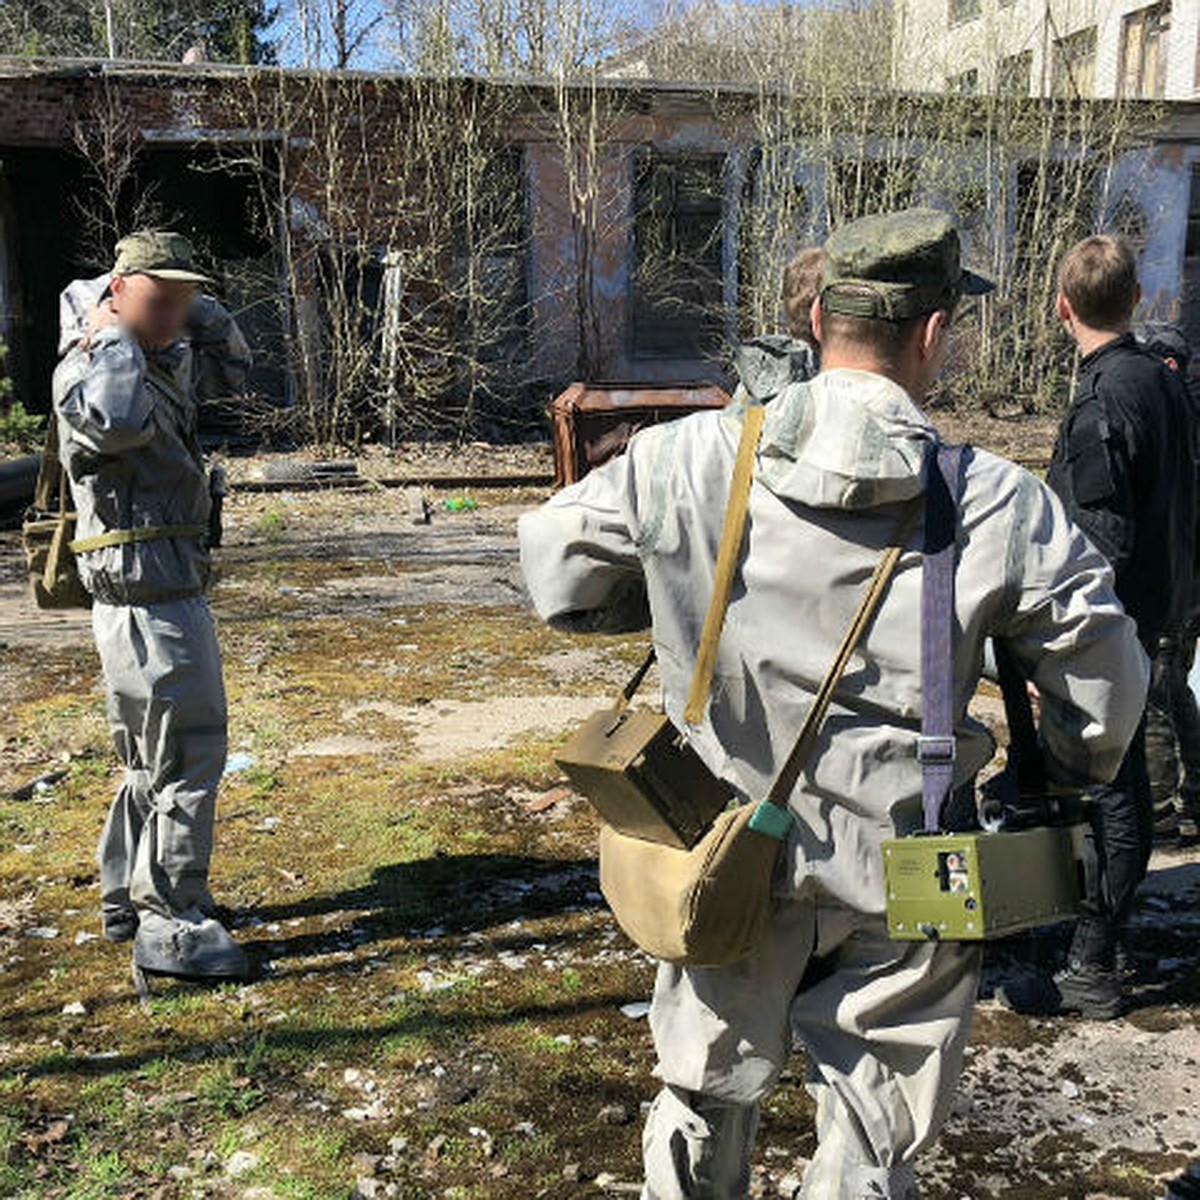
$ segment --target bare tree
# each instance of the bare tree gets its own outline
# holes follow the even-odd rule
[[[319,443],[355,442],[379,430],[389,439],[424,434],[462,435],[521,411],[526,381],[527,299],[521,290],[526,236],[521,158],[504,134],[513,96],[464,81],[432,77],[361,78],[316,74],[251,81],[229,100],[249,127],[279,130],[304,143],[303,154],[281,158],[267,141],[225,152],[253,165],[270,208],[283,214],[280,235],[285,266],[289,365],[297,381],[302,436]]]
[[[143,183],[138,175],[143,141],[141,133],[107,76],[98,83],[99,93],[90,95],[86,107],[77,111],[73,124],[73,141],[84,170],[83,187],[71,198],[81,233],[80,240],[84,261],[99,272],[111,265],[114,245],[123,236],[140,228],[169,224],[169,217],[157,200],[154,187]]]

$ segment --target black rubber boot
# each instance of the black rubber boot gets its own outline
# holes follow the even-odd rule
[[[1065,1012],[1074,1012],[1093,1020],[1111,1020],[1121,1015],[1125,1007],[1125,998],[1121,978],[1116,969],[1075,961],[1054,977],[1054,985],[1059,993],[1061,1010]]]
[[[139,924],[138,914],[134,908],[104,910],[102,914],[102,929],[104,938],[109,941],[118,943],[131,941],[135,938]]]

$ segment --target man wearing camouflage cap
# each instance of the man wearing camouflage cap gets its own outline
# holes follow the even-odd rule
[[[749,399],[637,434],[625,453],[521,520],[522,566],[539,615],[558,627],[582,630],[652,628],[668,714],[709,767],[747,800],[760,801],[776,778],[851,621],[882,548],[907,527],[906,550],[880,609],[836,692],[814,754],[789,801],[795,817],[776,884],[778,903],[764,941],[750,956],[730,966],[697,969],[660,963],[651,1014],[662,1091],[651,1108],[644,1137],[645,1200],[731,1200],[748,1195],[759,1103],[787,1064],[795,1037],[806,1050],[819,1139],[800,1194],[813,1200],[916,1196],[913,1159],[938,1134],[958,1076],[978,979],[979,952],[963,944],[891,942],[886,933],[881,841],[921,828],[921,516],[927,464],[938,435],[917,406],[944,363],[948,333],[964,295],[989,290],[989,283],[961,268],[958,234],[944,214],[918,209],[855,221],[831,236],[813,325],[822,350],[819,375],[787,386],[768,405],[750,495],[748,533],[720,645],[708,711],[697,725],[685,725],[683,711],[710,590],[731,471]],[[964,470],[955,641],[956,786],[968,783],[993,754],[993,740],[965,714],[980,674],[985,638],[1002,636],[1042,692],[1041,733],[1057,775],[1071,780],[1105,780],[1115,772],[1139,718],[1148,669],[1133,626],[1114,596],[1111,570],[1037,478],[1004,459],[974,451]]]
[[[93,628],[104,675],[109,723],[125,772],[99,844],[103,930],[111,941],[133,940],[135,969],[192,977],[244,976],[246,956],[216,919],[208,886],[217,790],[227,756],[226,707],[219,648],[205,593],[210,577],[211,487],[197,439],[197,402],[240,393],[249,367],[248,346],[228,311],[199,288],[209,280],[196,269],[190,242],[176,233],[145,231],[120,241],[112,273],[68,285],[61,298],[61,359],[52,383],[61,454],[78,515],[77,540],[72,544],[84,583],[93,598]]]

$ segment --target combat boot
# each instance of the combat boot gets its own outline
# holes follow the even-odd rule
[[[1107,968],[1076,960],[1054,977],[1054,985],[1059,994],[1061,1011],[1078,1013],[1089,1020],[1111,1020],[1121,1015],[1125,1007],[1125,997],[1120,974],[1115,968]]]
[[[137,932],[139,921],[138,912],[132,907],[106,907],[102,908],[102,930],[104,938],[109,941],[119,943],[133,940]]]

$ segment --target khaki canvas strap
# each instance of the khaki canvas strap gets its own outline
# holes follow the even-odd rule
[[[67,500],[68,484],[58,454],[59,447],[56,414],[52,409],[47,418],[47,428],[34,492],[33,507],[41,513],[53,512],[57,492],[57,505],[60,513],[65,513],[68,508]]]
[[[744,533],[756,451],[765,419],[764,405],[748,405],[746,410],[731,482],[714,576],[714,587],[702,630],[699,648],[684,716],[688,723],[695,724],[701,720],[715,668],[716,654],[732,588]],[[655,660],[656,652],[652,646],[645,659],[620,694],[614,707],[616,712],[622,712],[627,707]]]
[[[150,526],[116,530],[89,538],[75,540],[70,543],[70,550],[76,554],[86,553],[113,546],[172,538],[196,538],[204,536],[207,532],[207,525],[172,525],[170,526]]]
[[[702,629],[698,653],[684,714],[685,721],[692,725],[701,721],[711,688],[719,643],[743,541],[757,447],[765,419],[766,410],[764,405],[750,405],[745,410],[743,428],[734,467],[715,569],[713,591]]]
[[[792,822],[788,801],[817,741],[821,725],[849,660],[874,617],[903,551],[902,545],[893,545],[885,551],[873,574],[861,603],[817,694],[807,713],[798,738],[767,796],[750,822],[752,828],[781,838]]]

